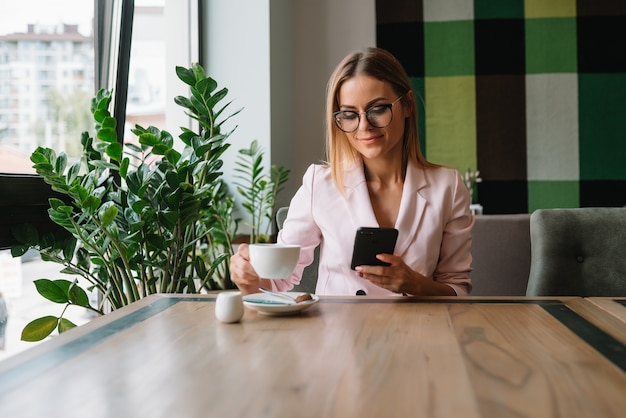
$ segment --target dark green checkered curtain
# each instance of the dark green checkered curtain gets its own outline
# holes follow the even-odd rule
[[[478,200],[484,207],[484,213],[525,213],[540,208],[626,205],[626,0],[422,0],[377,0],[377,45],[395,54],[405,66],[419,95],[421,147],[430,161],[453,166],[462,172],[469,168],[480,171],[483,182],[478,184]]]

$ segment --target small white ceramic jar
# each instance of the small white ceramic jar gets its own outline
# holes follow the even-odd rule
[[[244,314],[244,307],[241,292],[237,291],[220,292],[217,296],[215,306],[215,315],[218,320],[225,323],[232,323],[240,321]]]

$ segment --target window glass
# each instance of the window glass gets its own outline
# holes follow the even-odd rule
[[[166,79],[166,45],[165,0],[135,0],[135,11],[133,21],[133,28],[127,99],[125,140],[132,140],[133,134],[129,131],[137,124],[146,127],[152,125],[164,129],[166,117]]]
[[[93,13],[93,1],[77,0],[22,0],[18,2],[3,2],[0,8],[0,99],[0,171],[7,173],[33,173],[29,156],[36,147],[42,145],[65,151],[72,157],[77,156],[80,133],[91,128],[89,105],[93,93],[94,79],[93,35],[92,31]]]
[[[89,105],[94,90],[93,1],[77,0],[22,0],[18,2],[1,2],[0,7],[0,173],[34,173],[29,156],[37,146],[45,146],[64,151],[74,158],[79,154],[80,133],[92,127]],[[41,316],[61,314],[62,306],[47,301],[37,294],[33,281],[40,278],[72,278],[60,273],[61,265],[41,261],[37,252],[29,252],[21,258],[13,258],[8,250],[0,251],[0,360],[35,345],[21,340],[21,331],[27,323]],[[91,319],[84,308],[67,310],[67,318],[78,325]]]

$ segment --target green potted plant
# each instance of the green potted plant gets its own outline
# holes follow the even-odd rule
[[[242,206],[250,217],[250,243],[266,243],[272,240],[270,232],[275,218],[277,196],[283,189],[289,175],[290,170],[283,166],[271,165],[270,174],[265,174],[263,163],[263,149],[259,146],[258,141],[254,140],[248,149],[241,149],[236,163],[237,190],[243,199]]]
[[[34,227],[25,224],[14,228],[13,234],[20,243],[12,248],[12,256],[20,256],[32,247],[40,251],[42,259],[63,264],[63,273],[79,276],[89,284],[84,288],[78,281],[41,279],[34,281],[38,292],[47,299],[66,306],[60,316],[46,316],[30,322],[22,331],[22,339],[28,341],[42,340],[56,329],[61,332],[76,326],[62,316],[68,306],[77,305],[101,314],[121,307],[154,293],[196,293],[202,290],[235,288],[229,276],[229,260],[233,252],[232,241],[238,230],[239,219],[235,215],[235,199],[222,179],[222,156],[230,145],[226,140],[232,132],[222,132],[222,124],[237,113],[223,114],[231,102],[223,103],[229,90],[220,88],[198,63],[188,68],[176,67],[177,76],[190,88],[190,97],[177,96],[174,101],[198,122],[198,132],[183,127],[179,136],[183,147],[176,147],[172,134],[152,126],[145,128],[138,125],[132,131],[138,136],[138,144],[119,144],[115,128],[117,123],[109,111],[111,91],[100,90],[92,101],[91,109],[95,122],[95,138],[84,132],[81,137],[82,159],[68,167],[67,157],[48,148],[38,148],[30,155],[36,171],[52,189],[65,197],[50,199],[49,217],[64,229],[60,233],[40,235]],[[263,196],[262,209],[268,211],[267,202],[273,203],[279,188]],[[101,297],[99,303],[92,305],[87,294],[89,290],[96,290]],[[255,196],[256,191],[244,188],[239,191],[246,196]],[[280,186],[286,179],[286,169],[280,168]],[[255,171],[253,186],[261,175]]]

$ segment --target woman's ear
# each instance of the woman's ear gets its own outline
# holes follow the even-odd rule
[[[409,90],[406,94],[406,99],[402,100],[403,104],[404,114],[405,118],[409,118],[412,114],[414,112],[415,102],[415,98],[414,94],[412,90]]]

